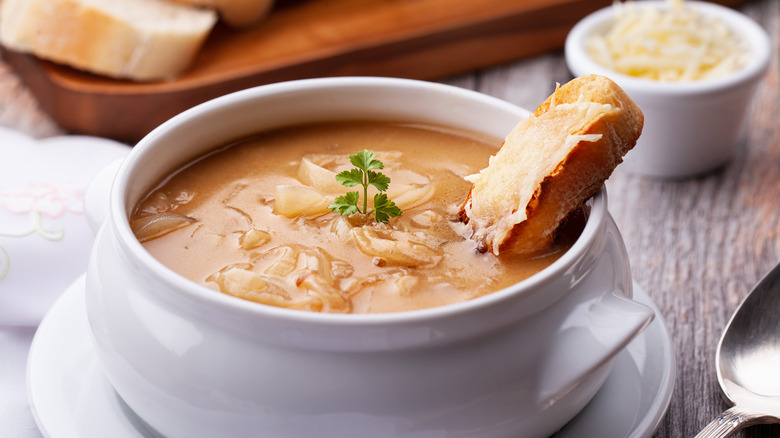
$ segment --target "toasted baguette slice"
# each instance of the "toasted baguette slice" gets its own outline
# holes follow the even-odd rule
[[[13,50],[34,54],[39,57],[91,72],[112,77],[142,81],[174,78],[188,67],[217,20],[216,12],[167,2],[162,0],[3,0],[0,4],[0,43]]]
[[[577,78],[557,89],[529,118],[518,123],[505,140],[501,148],[480,173],[467,177],[473,184],[460,212],[460,217],[482,248],[497,255],[508,251],[526,253],[539,252],[549,248],[554,242],[556,230],[565,218],[596,193],[640,136],[644,121],[642,112],[626,93],[610,80],[601,76],[591,75]]]
[[[274,0],[169,0],[177,3],[186,4],[213,9],[217,11],[224,22],[229,25],[236,28],[246,27],[259,21],[269,13],[274,3]]]

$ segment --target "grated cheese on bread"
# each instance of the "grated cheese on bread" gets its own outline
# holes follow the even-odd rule
[[[33,54],[39,57],[98,74],[139,81],[170,79],[180,74],[189,66],[216,22],[218,16],[214,11],[175,4],[162,0],[3,0],[0,4],[0,43],[13,50]]]
[[[544,251],[554,243],[556,231],[567,216],[597,192],[628,151],[635,145],[643,126],[643,114],[629,96],[612,81],[602,76],[590,75],[575,79],[557,89],[529,118],[519,122],[509,134],[499,151],[490,159],[488,167],[467,178],[473,185],[460,211],[460,219],[466,223],[472,238],[479,242],[480,247],[497,255],[507,251],[529,253]]]

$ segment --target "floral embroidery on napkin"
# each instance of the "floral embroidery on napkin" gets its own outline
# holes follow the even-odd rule
[[[13,213],[37,212],[56,219],[66,212],[83,213],[83,188],[74,183],[60,183],[56,185],[50,184],[30,184],[25,186],[0,189],[0,205]]]
[[[62,227],[50,230],[43,227],[41,220],[43,215],[57,219],[67,212],[78,214],[83,214],[83,189],[76,184],[47,184],[31,184],[19,187],[0,188],[0,206],[15,214],[29,214],[31,219],[29,225],[20,230],[6,230],[0,229],[0,237],[20,238],[37,234],[50,241],[61,241],[66,234]],[[10,258],[8,253],[0,244],[0,281],[6,276],[10,268]]]

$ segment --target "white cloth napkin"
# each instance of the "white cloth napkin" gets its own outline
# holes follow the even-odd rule
[[[27,402],[25,376],[27,356],[35,329],[56,299],[86,268],[93,241],[93,234],[84,216],[83,199],[88,183],[102,168],[126,155],[130,150],[129,146],[109,140],[84,136],[66,136],[37,140],[7,128],[0,127],[0,437],[40,437]]]
[[[86,187],[94,175],[108,164],[123,157],[129,150],[128,146],[108,140],[83,136],[67,136],[37,140],[6,128],[0,128],[0,325],[25,326],[36,326],[58,295],[85,270],[92,243],[92,232],[83,215],[83,199]]]
[[[41,435],[33,418],[28,401],[26,390],[26,363],[30,345],[37,327],[20,327],[0,326],[0,436],[4,437],[25,438],[40,438]]]

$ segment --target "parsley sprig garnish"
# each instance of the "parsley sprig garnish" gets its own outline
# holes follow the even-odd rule
[[[344,195],[338,197],[327,207],[334,212],[346,216],[356,213],[367,215],[374,213],[377,222],[387,223],[390,217],[396,217],[402,214],[401,209],[385,194],[391,181],[389,177],[373,169],[384,169],[384,164],[377,159],[374,152],[365,149],[353,155],[349,155],[350,163],[356,168],[343,171],[336,175],[336,180],[341,184],[347,187],[353,187],[359,185],[363,186],[363,208],[359,208],[360,194],[356,191],[348,192]],[[373,209],[368,210],[368,186],[374,186],[380,193],[374,194]]]

